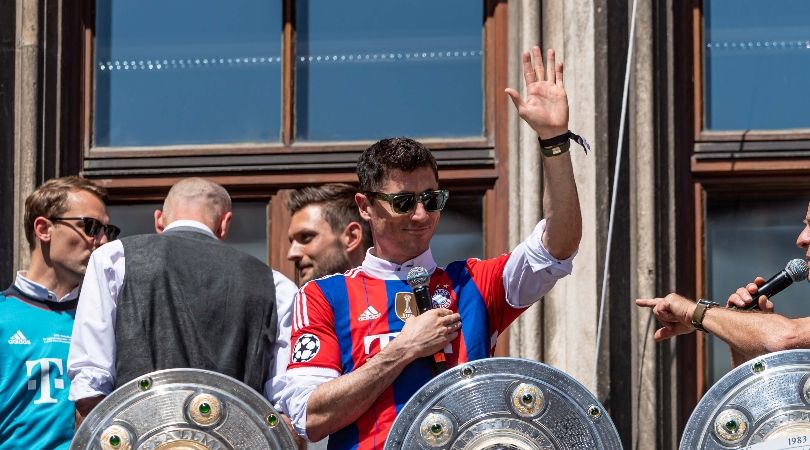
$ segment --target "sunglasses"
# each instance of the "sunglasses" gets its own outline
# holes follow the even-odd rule
[[[407,214],[411,212],[415,209],[417,203],[421,202],[427,212],[437,212],[443,209],[449,197],[449,190],[428,190],[418,194],[410,192],[405,192],[390,194],[375,192],[364,192],[367,196],[381,199],[387,202],[391,205],[393,211],[398,214]]]
[[[49,220],[54,221],[81,220],[83,223],[83,232],[89,237],[96,238],[103,232],[110,241],[115,240],[120,233],[120,228],[111,224],[106,225],[97,219],[89,217],[50,217]]]

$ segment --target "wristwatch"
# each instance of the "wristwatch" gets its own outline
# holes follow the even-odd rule
[[[697,304],[692,315],[691,323],[695,329],[706,332],[702,325],[703,320],[708,309],[718,306],[720,306],[719,303],[715,302],[705,299],[700,299]]]

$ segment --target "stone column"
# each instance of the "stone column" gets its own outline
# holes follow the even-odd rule
[[[39,109],[39,66],[41,50],[39,39],[40,33],[40,2],[36,0],[17,0],[17,21],[16,28],[17,32],[15,65],[14,138],[14,224],[22,224],[24,215],[24,200],[36,188],[40,124]],[[16,270],[27,267],[29,259],[29,251],[23,228],[19,226],[14,226],[14,266]]]

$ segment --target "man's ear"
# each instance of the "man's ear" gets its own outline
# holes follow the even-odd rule
[[[53,226],[52,222],[44,217],[40,216],[35,219],[33,224],[34,234],[35,239],[44,243],[50,242],[51,235],[51,231]]]
[[[362,246],[363,234],[362,226],[357,222],[352,221],[346,226],[339,237],[344,248],[347,253],[351,253],[361,246]]]
[[[156,234],[160,234],[164,232],[166,226],[164,216],[162,211],[158,209],[154,211],[154,223]]]
[[[228,210],[228,212],[221,214],[219,221],[217,224],[217,229],[213,232],[220,240],[224,241],[227,237],[232,219],[232,212]]]
[[[355,203],[357,204],[361,218],[364,220],[369,221],[371,220],[371,216],[368,211],[371,206],[370,200],[365,194],[359,193],[355,193]]]

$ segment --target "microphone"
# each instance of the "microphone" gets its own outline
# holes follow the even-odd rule
[[[431,309],[432,309],[432,301],[430,297],[428,285],[430,276],[428,272],[424,267],[416,266],[409,271],[407,277],[407,283],[412,289],[414,293],[418,310],[420,315]],[[431,363],[435,374],[440,374],[446,370],[446,361],[444,353],[442,350],[434,354]]]
[[[758,287],[758,291],[752,294],[753,301],[743,309],[748,310],[752,310],[759,309],[758,302],[759,297],[763,295],[769,298],[777,294],[786,288],[794,282],[807,278],[808,272],[807,261],[800,259],[794,259],[789,261],[784,269],[766,281],[762,286]]]

